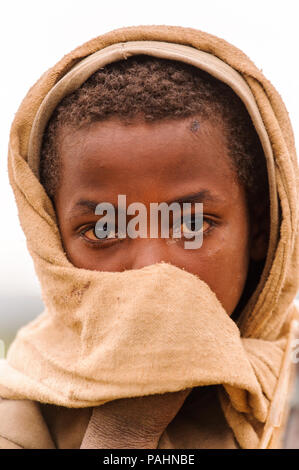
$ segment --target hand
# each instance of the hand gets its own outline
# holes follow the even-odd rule
[[[84,437],[80,448],[107,448],[111,449],[130,448],[147,448],[145,449],[157,448],[159,439],[163,432],[178,412],[192,389],[191,388],[179,392],[160,394],[138,397],[114,400],[94,408]]]

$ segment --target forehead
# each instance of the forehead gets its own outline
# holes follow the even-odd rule
[[[163,121],[151,123],[140,121],[127,124],[115,118],[105,121],[93,123],[87,127],[77,130],[63,129],[60,136],[59,151],[62,162],[62,184],[72,186],[72,190],[78,187],[89,191],[98,188],[109,190],[117,187],[119,192],[129,188],[143,191],[147,188],[153,192],[159,187],[166,191],[170,184],[179,187],[197,182],[204,181],[217,186],[222,190],[235,179],[235,174],[228,152],[223,132],[220,125],[194,118]]]

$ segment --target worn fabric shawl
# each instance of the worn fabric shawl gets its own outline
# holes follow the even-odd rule
[[[242,52],[225,41],[194,29],[169,26],[138,26],[119,29],[98,37],[77,48],[42,76],[29,92],[20,106],[12,126],[9,147],[9,175],[18,207],[20,219],[41,285],[45,311],[19,331],[8,352],[6,360],[0,360],[0,396],[7,400],[27,400],[69,408],[84,408],[96,406],[115,399],[176,391],[191,387],[215,385],[225,419],[240,448],[271,448],[280,446],[288,413],[289,396],[293,379],[291,353],[298,313],[293,303],[298,287],[298,170],[292,130],[283,101],[272,85]],[[39,155],[43,131],[54,109],[63,97],[77,88],[96,70],[108,63],[126,58],[135,54],[144,54],[182,61],[203,69],[231,86],[244,102],[263,145],[268,170],[271,225],[268,253],[259,283],[236,323],[229,317],[208,285],[196,276],[167,263],[160,263],[140,269],[121,272],[98,272],[76,268],[68,260],[62,246],[54,209],[39,180]]]

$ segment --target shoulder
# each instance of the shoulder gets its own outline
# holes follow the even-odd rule
[[[31,400],[17,400],[5,399],[0,397],[0,448],[14,448],[37,449],[56,448],[46,423],[43,417],[39,403]]]

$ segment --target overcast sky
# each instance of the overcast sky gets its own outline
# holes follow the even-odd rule
[[[0,8],[0,32],[2,64],[0,78],[1,82],[0,91],[1,100],[0,113],[1,139],[0,180],[1,202],[0,261],[0,298],[8,295],[12,296],[39,295],[39,287],[34,272],[31,259],[27,253],[24,236],[20,228],[12,193],[8,183],[6,165],[8,136],[10,124],[21,101],[29,89],[44,71],[54,64],[65,54],[88,39],[123,26],[161,24],[191,27],[208,32],[223,38],[240,48],[249,56],[271,81],[281,94],[288,108],[298,143],[299,121],[299,103],[298,80],[299,73],[298,48],[299,40],[298,21],[299,3],[295,0],[252,0],[248,2],[237,0],[187,0],[183,1],[173,0],[130,1],[60,0],[43,1],[33,0],[2,0]]]

